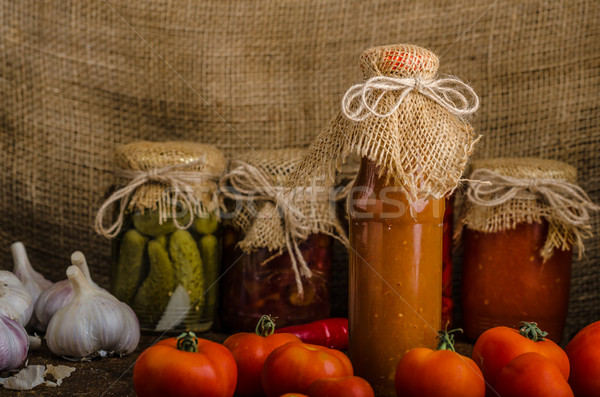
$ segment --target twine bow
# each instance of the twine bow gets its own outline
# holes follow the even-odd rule
[[[479,207],[486,208],[493,208],[515,200],[529,200],[538,202],[539,210],[535,215],[545,218],[550,226],[546,241],[540,252],[544,261],[551,257],[554,248],[569,249],[574,243],[578,248],[580,259],[585,249],[583,240],[592,236],[590,221],[590,211],[600,209],[579,186],[562,180],[542,178],[518,178],[506,176],[487,169],[480,169],[472,172],[472,178],[481,181],[471,181],[467,194],[467,201]]]
[[[178,222],[177,211],[189,211],[193,214],[195,210],[202,208],[202,204],[192,186],[210,180],[216,180],[219,176],[201,172],[190,172],[185,170],[203,163],[205,159],[199,159],[192,162],[145,170],[132,170],[120,169],[116,171],[117,176],[130,181],[125,186],[111,194],[100,208],[96,216],[94,226],[96,232],[108,238],[113,238],[119,234],[124,221],[124,216],[133,194],[140,186],[152,182],[160,183],[169,187],[170,206],[170,214],[159,199],[159,223],[166,221],[168,217],[172,217],[175,227],[185,229],[192,225],[194,219],[192,215],[188,222],[183,225]],[[110,207],[119,201],[119,210],[116,221],[108,227],[104,227],[104,220]],[[181,202],[182,208],[178,210],[177,204]],[[213,194],[213,202],[217,200]]]
[[[453,114],[462,117],[473,113],[479,108],[479,98],[471,87],[457,78],[453,77],[425,80],[418,78],[402,78],[387,76],[374,76],[363,83],[354,85],[347,91],[342,100],[342,111],[345,116],[352,121],[359,122],[364,120],[372,115],[383,118],[389,117],[397,111],[406,97],[410,92],[415,91],[431,99]],[[381,101],[388,92],[395,92],[399,93],[390,109],[386,111],[379,110]]]
[[[312,273],[299,247],[299,243],[307,239],[314,231],[310,224],[306,220],[306,215],[292,203],[299,199],[317,199],[316,191],[312,189],[293,189],[276,186],[266,174],[257,167],[242,161],[237,161],[232,170],[221,179],[219,191],[223,197],[233,200],[239,200],[249,202],[263,201],[273,203],[282,219],[282,226],[286,248],[290,255],[292,267],[299,296],[303,296],[303,288],[301,277],[311,278]],[[267,262],[276,255],[264,261]]]
[[[467,193],[468,200],[477,205],[485,207],[495,207],[514,199],[533,200],[541,199],[546,202],[558,220],[573,227],[588,225],[590,218],[589,210],[599,210],[600,208],[594,204],[584,190],[577,185],[565,181],[554,179],[535,178],[531,179],[505,176],[488,169],[480,169],[472,172],[471,179],[492,182],[489,184],[472,181]]]

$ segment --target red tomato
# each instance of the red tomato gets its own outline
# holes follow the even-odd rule
[[[410,397],[483,397],[485,393],[485,385],[483,375],[473,360],[451,350],[434,350],[427,348],[414,348],[405,354],[398,363],[395,379],[395,387],[397,396]]]
[[[480,367],[489,388],[495,386],[498,375],[505,365],[518,356],[525,353],[532,352],[538,353],[554,362],[559,368],[565,379],[569,377],[569,362],[566,353],[555,343],[548,339],[544,339],[544,333],[533,323],[523,323],[524,325],[518,330],[502,326],[492,328],[486,331],[479,337],[474,346],[472,356],[476,364]]]
[[[309,396],[304,394],[298,393],[286,393],[280,396],[281,397],[309,397]]]
[[[236,363],[231,353],[223,345],[208,340],[195,338],[194,334],[190,332],[176,338],[169,338],[159,342],[142,352],[135,364],[133,374],[133,382],[135,391],[139,397],[232,397],[236,388],[237,372]]]
[[[575,394],[579,397],[585,397],[600,396],[600,320],[587,326],[577,333],[569,343],[566,348],[566,352],[569,358],[571,367],[571,373],[568,380]]]
[[[262,384],[267,397],[276,397],[289,392],[305,393],[310,385],[319,378],[335,378],[353,375],[353,369],[350,361],[345,354],[337,350],[315,345],[298,342],[290,342],[276,349],[268,356],[264,364],[262,374]]]
[[[238,333],[233,335],[226,339],[223,345],[230,350],[237,364],[238,372],[238,378],[236,394],[242,397],[255,397],[263,396],[264,393],[261,382],[261,374],[263,365],[268,355],[277,348],[289,342],[301,342],[297,336],[287,333],[283,333],[273,334],[274,326],[272,319],[268,316],[263,316],[258,322],[256,333]]]
[[[530,352],[518,356],[509,362],[499,373],[494,391],[499,395],[503,397],[573,397],[574,395],[561,370],[556,366],[554,362],[538,353]]]
[[[368,382],[362,378],[355,376],[346,376],[348,377],[336,378],[328,378],[318,379],[309,386],[307,393],[310,397],[330,397],[334,396],[355,397],[374,397],[374,391]]]

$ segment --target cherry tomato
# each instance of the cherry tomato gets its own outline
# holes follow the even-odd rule
[[[600,396],[600,320],[585,327],[580,331],[573,338],[568,344],[565,349],[570,361],[571,369],[569,380],[568,380],[576,396],[581,397],[585,397]]]
[[[262,374],[262,384],[267,397],[277,397],[285,393],[292,392],[305,393],[310,385],[315,381],[322,378],[337,378],[353,375],[353,369],[350,361],[345,354],[337,350],[315,345],[298,342],[290,342],[276,349],[268,356],[264,364]]]
[[[574,395],[562,372],[554,362],[538,353],[530,352],[518,356],[509,362],[499,373],[494,390],[497,395],[504,397],[573,397]]]
[[[461,355],[454,350],[452,331],[439,331],[440,343],[437,350],[420,347],[408,351],[399,361],[395,377],[395,388],[397,396],[410,397],[485,397],[485,383],[481,371],[472,359]]]
[[[270,316],[262,316],[257,325],[255,333],[248,333],[244,332],[235,334],[226,339],[223,344],[232,354],[237,364],[238,372],[238,380],[236,390],[236,394],[242,397],[256,397],[264,395],[261,380],[261,374],[263,365],[268,355],[277,348],[289,342],[301,342],[297,336],[287,333],[283,333],[273,334],[275,324]]]
[[[336,378],[328,378],[318,379],[309,386],[307,393],[310,397],[329,397],[333,396],[356,397],[374,397],[374,392],[371,386],[365,379],[355,376],[346,376],[348,377]]]
[[[236,363],[231,353],[223,345],[208,340],[196,338],[193,332],[188,332],[176,338],[169,338],[159,342],[142,352],[135,364],[133,374],[133,382],[135,391],[139,397],[232,397],[236,388],[237,372]]]
[[[566,353],[556,343],[544,338],[546,333],[540,330],[535,323],[527,323],[523,322],[519,330],[501,326],[492,328],[486,331],[479,337],[474,346],[472,356],[476,364],[480,367],[486,381],[488,389],[495,386],[498,375],[505,365],[518,356],[528,352],[536,352],[549,359],[557,365],[566,380],[569,375],[569,362]]]

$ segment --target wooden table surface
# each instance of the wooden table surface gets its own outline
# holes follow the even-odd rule
[[[29,352],[28,359],[30,365],[42,364],[65,365],[77,368],[69,377],[64,379],[62,385],[58,387],[49,387],[41,385],[30,391],[15,391],[3,389],[0,385],[0,395],[9,397],[34,396],[101,396],[132,397],[136,395],[133,389],[132,376],[134,364],[136,359],[142,351],[157,341],[168,336],[163,336],[151,334],[142,334],[141,340],[135,352],[127,356],[119,358],[115,357],[96,359],[90,362],[72,362],[54,355],[48,350],[44,342],[40,350]],[[210,332],[197,335],[200,337],[219,342],[223,342],[227,338],[227,334]],[[469,343],[458,341],[455,348],[461,353],[470,356],[472,347]]]

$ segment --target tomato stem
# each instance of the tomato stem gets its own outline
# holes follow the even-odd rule
[[[257,324],[255,331],[256,334],[264,337],[272,335],[275,331],[275,322],[273,318],[269,315],[262,315]]]
[[[437,350],[449,350],[455,352],[454,343],[454,333],[459,332],[463,333],[463,330],[459,328],[448,331],[444,330],[438,331],[438,336],[439,342]]]
[[[186,331],[177,337],[177,349],[179,350],[196,353],[197,352],[198,340],[194,332],[190,331]]]
[[[519,326],[519,333],[523,336],[535,342],[544,341],[548,333],[540,329],[535,322],[527,322],[523,321],[518,324]]]

